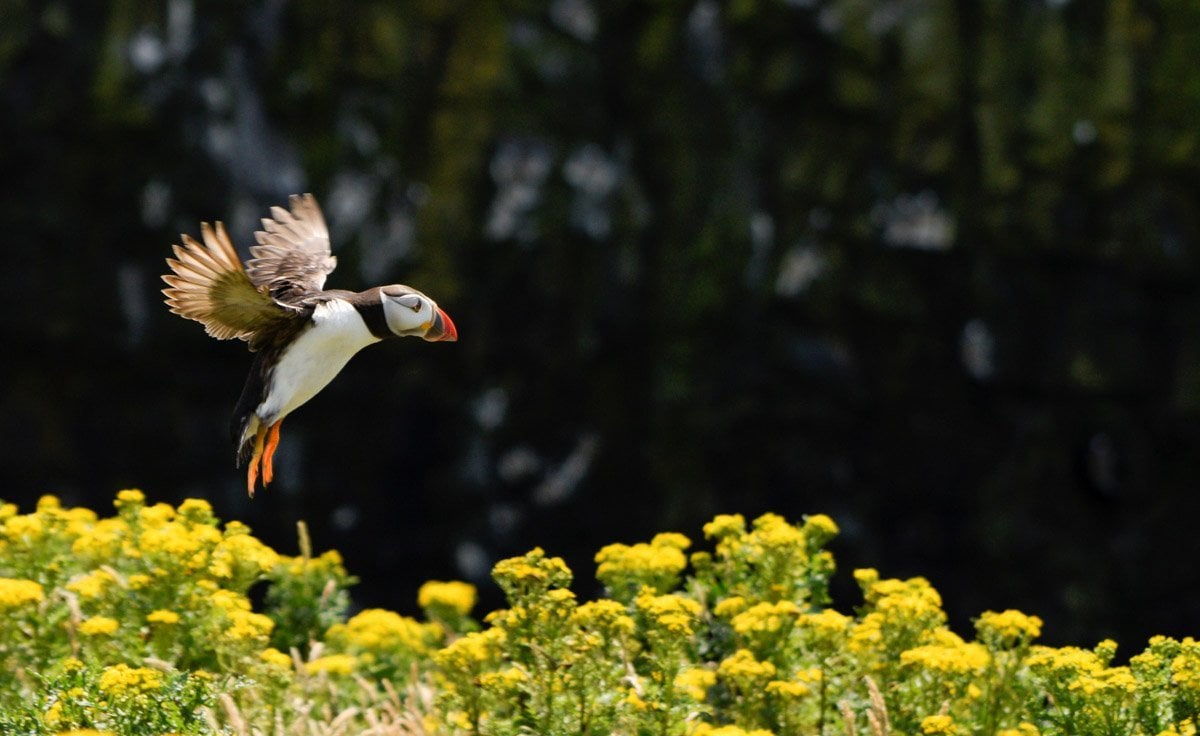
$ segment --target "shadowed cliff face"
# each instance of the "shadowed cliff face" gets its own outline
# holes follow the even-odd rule
[[[1192,4],[1168,1],[1151,16],[1129,3],[822,2],[641,4],[556,0],[547,4],[329,8],[306,2],[214,11],[177,0],[160,9],[46,7],[16,11],[0,28],[0,125],[6,308],[0,312],[0,497],[30,505],[44,491],[90,506],[131,485],[168,502],[201,495],[287,553],[297,519],[308,519],[318,548],[338,547],[361,579],[357,603],[411,609],[419,580],[456,575],[484,581],[493,561],[538,545],[568,558],[587,594],[591,556],[603,544],[673,528],[693,536],[715,512],[830,513],[844,531],[833,547],[842,564],[933,577],[957,626],[980,610],[1016,607],[1044,617],[1048,642],[1086,643],[1111,635],[1135,648],[1151,633],[1193,635],[1200,607],[1192,459],[1200,434],[1196,179],[1200,84],[1195,83]],[[353,289],[399,281],[435,295],[460,328],[456,345],[386,344],[362,352],[324,392],[289,419],[272,488],[249,503],[224,431],[251,359],[241,343],[219,343],[166,311],[157,290],[170,244],[205,220],[223,219],[244,256],[259,217],[293,191],[314,191],[324,206],[340,266],[327,285]],[[843,569],[834,598],[853,601],[853,585]]]

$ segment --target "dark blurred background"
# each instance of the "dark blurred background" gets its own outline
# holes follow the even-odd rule
[[[118,488],[142,487],[152,500],[210,499],[221,518],[244,520],[281,552],[296,553],[295,521],[307,519],[317,548],[338,548],[361,581],[355,603],[413,612],[420,581],[460,576],[483,584],[484,610],[501,604],[486,576],[492,562],[539,545],[571,562],[581,595],[596,593],[591,556],[601,545],[675,529],[700,540],[700,525],[717,512],[829,513],[839,522],[837,604],[845,611],[859,602],[848,571],[872,565],[888,576],[929,576],[961,632],[981,610],[1017,607],[1046,618],[1046,642],[1088,644],[1113,635],[1130,655],[1152,634],[1200,634],[1200,541],[1195,473],[1200,434],[1200,33],[1200,6],[1191,0],[880,0],[283,2],[5,2],[0,4],[0,204],[5,300],[0,315],[0,496],[29,507],[45,491],[105,511]],[[198,325],[168,314],[158,290],[169,246],[204,220],[224,219],[243,252],[266,208],[301,190],[315,192],[326,213],[340,265],[328,286],[354,289],[400,281],[429,292],[457,321],[457,345],[396,341],[367,349],[285,425],[275,485],[249,501],[226,428],[250,360],[243,343],[211,341]]]

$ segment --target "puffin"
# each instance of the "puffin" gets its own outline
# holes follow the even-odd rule
[[[336,266],[325,221],[314,196],[291,195],[288,209],[273,206],[249,249],[251,257],[243,265],[222,222],[201,223],[202,244],[185,233],[173,247],[175,257],[166,261],[172,273],[163,275],[165,300],[171,312],[202,324],[208,335],[220,340],[243,339],[255,355],[230,426],[236,453],[236,467],[247,465],[247,491],[252,498],[260,477],[264,489],[273,479],[273,458],[279,443],[282,420],[327,386],[354,355],[366,346],[394,337],[418,337],[431,342],[457,341],[455,323],[429,296],[409,286],[392,284],[355,292],[323,288],[327,276]]]

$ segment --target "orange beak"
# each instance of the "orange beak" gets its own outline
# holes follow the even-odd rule
[[[457,331],[455,326],[449,315],[439,308],[438,308],[434,317],[433,323],[422,339],[428,341],[448,341],[452,342],[457,340]]]

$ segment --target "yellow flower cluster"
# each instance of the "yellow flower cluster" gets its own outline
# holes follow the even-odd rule
[[[78,628],[79,632],[86,636],[106,636],[114,634],[119,629],[119,622],[111,617],[97,615],[89,618],[81,622]]]
[[[1171,658],[1170,663],[1171,681],[1183,690],[1191,694],[1193,698],[1200,698],[1200,643],[1191,637],[1187,637],[1178,644],[1178,654]]]
[[[617,637],[632,634],[635,629],[635,622],[628,614],[625,606],[616,601],[609,599],[600,599],[595,601],[591,601],[578,606],[572,615],[573,622],[587,630],[597,631],[611,637]]]
[[[786,628],[790,628],[800,614],[800,610],[798,606],[790,601],[781,601],[777,603],[759,603],[734,616],[730,622],[736,634],[743,637],[752,637],[765,634],[775,634]]]
[[[990,611],[984,612],[976,622],[976,628],[979,638],[997,647],[1011,647],[1027,643],[1040,635],[1043,622],[1039,617],[1027,615],[1019,611],[1010,609],[999,613]]]
[[[1031,650],[1026,662],[1030,669],[1048,676],[1075,678],[1081,675],[1098,673],[1104,665],[1094,652],[1076,647],[1063,647],[1059,648],[1035,646]]]
[[[734,654],[722,661],[718,667],[718,673],[721,678],[736,684],[743,688],[753,687],[771,680],[776,675],[776,668],[772,663],[757,660],[751,651],[744,649],[739,649]]]
[[[746,528],[745,519],[741,514],[717,515],[714,519],[703,526],[703,532],[706,538],[721,540],[727,537],[740,535],[744,533]]]
[[[1069,690],[1077,691],[1088,697],[1098,695],[1105,698],[1115,695],[1130,694],[1135,692],[1137,683],[1128,667],[1111,667],[1100,669],[1092,673],[1082,674],[1069,685]]]
[[[280,556],[272,549],[251,535],[245,526],[231,523],[227,528],[225,535],[211,550],[208,566],[208,573],[218,580],[227,580],[237,578],[254,579],[259,575],[273,569],[280,561]],[[201,526],[197,529],[212,529],[208,526]]]
[[[326,641],[332,645],[357,654],[368,653],[380,655],[403,653],[409,656],[423,655],[431,651],[440,640],[441,630],[437,624],[423,623],[384,609],[366,609],[343,624],[335,624],[326,632]]]
[[[900,658],[901,664],[916,666],[925,670],[947,674],[968,674],[981,672],[989,665],[991,658],[986,648],[977,642],[967,643],[950,631],[939,631],[936,637],[942,640],[937,643],[918,646],[902,652]]]
[[[43,587],[35,581],[23,579],[0,578],[0,611],[10,611],[42,602],[45,596]]]
[[[305,664],[305,672],[311,675],[322,673],[333,675],[351,675],[358,666],[358,658],[352,655],[344,654],[330,654],[312,660]]]
[[[475,586],[465,582],[457,581],[428,581],[422,585],[418,591],[418,605],[423,609],[432,609],[453,611],[461,616],[467,615],[475,606],[477,595]]]
[[[484,663],[499,662],[507,636],[503,629],[493,627],[481,632],[471,632],[457,639],[435,653],[434,658],[436,664],[443,669],[459,672],[477,672]]]
[[[1022,722],[1015,728],[998,730],[995,736],[1040,736],[1040,730],[1034,725],[1027,722]]]
[[[97,599],[102,597],[117,581],[115,576],[108,569],[100,568],[74,578],[66,586],[67,590],[77,593],[82,599]]]
[[[811,690],[808,684],[797,680],[773,680],[767,684],[765,691],[769,694],[788,699],[794,699],[803,697],[809,694]]]
[[[947,715],[932,715],[924,718],[921,722],[920,727],[920,731],[923,736],[954,736],[958,730],[952,718]]]
[[[651,588],[644,588],[635,598],[635,606],[655,627],[680,637],[690,637],[694,632],[694,626],[703,608],[696,601],[674,594],[656,595]]]
[[[806,613],[797,618],[797,624],[801,629],[812,633],[816,638],[825,639],[838,639],[846,633],[852,621],[850,617],[830,608],[814,613]]]
[[[716,684],[716,673],[712,670],[697,666],[686,668],[677,675],[674,680],[674,686],[696,702],[703,702],[707,696],[708,690]]]
[[[535,548],[523,556],[502,560],[494,566],[492,574],[499,585],[506,590],[540,591],[550,587],[565,587],[570,584],[572,577],[570,569],[560,557],[547,557],[541,548]]]
[[[179,623],[180,619],[179,614],[169,610],[160,609],[151,612],[146,617],[147,622],[152,623],[168,625]]]
[[[157,670],[141,667],[131,667],[122,663],[104,669],[99,679],[98,686],[101,691],[112,698],[129,698],[156,690],[162,687],[164,678],[163,673]]]
[[[684,535],[675,533],[658,534],[650,543],[638,543],[633,545],[611,544],[604,547],[596,554],[594,560],[598,565],[596,577],[617,595],[632,594],[645,585],[661,593],[672,589],[678,582],[678,576],[687,566],[687,559],[683,551],[692,544]]]
[[[229,622],[228,626],[224,631],[224,636],[233,642],[254,641],[264,641],[271,633],[275,625],[274,621],[267,615],[239,609],[225,611]]]
[[[292,657],[270,646],[259,653],[259,659],[266,663],[275,667],[287,670],[291,670],[294,663]]]
[[[498,691],[504,693],[511,693],[529,680],[528,675],[521,669],[517,667],[508,667],[500,671],[484,673],[477,679],[481,687]]]
[[[772,731],[764,729],[745,730],[740,727],[732,725],[720,726],[714,726],[710,724],[702,722],[696,722],[688,732],[689,736],[774,736]]]

